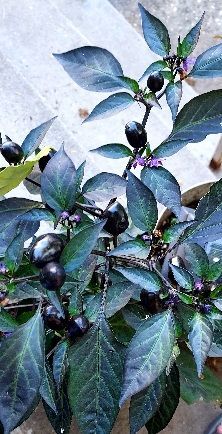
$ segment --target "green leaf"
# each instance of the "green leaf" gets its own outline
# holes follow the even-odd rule
[[[106,221],[102,221],[95,224],[81,231],[75,236],[71,240],[65,247],[62,253],[60,260],[66,271],[68,273],[72,272],[80,267],[86,259],[91,252],[95,245],[96,245],[97,239]]]
[[[125,364],[124,381],[120,403],[122,405],[129,398],[151,384],[164,370],[171,356],[175,339],[174,326],[174,322],[171,311],[166,311],[157,315],[155,315],[149,319],[145,320],[134,336],[129,346],[127,353]]]
[[[145,318],[145,312],[143,308],[143,307],[138,304],[133,304],[131,305],[129,304],[121,310],[124,320],[126,321],[129,326],[136,330],[141,325]]]
[[[218,376],[214,375],[214,373],[206,366],[203,371],[203,376],[200,380],[196,373],[196,369],[195,365],[194,360],[191,353],[187,351],[181,350],[181,354],[177,359],[177,365],[179,369],[180,375],[181,397],[188,405],[190,405],[196,402],[205,401],[209,402],[219,400],[217,401],[222,401],[222,383]]]
[[[163,241],[167,243],[169,243],[176,242],[181,235],[182,235],[186,228],[192,225],[193,223],[193,221],[188,221],[190,222],[183,222],[177,223],[171,226],[164,231],[163,236]]]
[[[152,73],[158,71],[156,72],[163,71],[161,70],[168,67],[168,66],[166,62],[162,60],[160,60],[151,64],[145,71],[139,81],[140,81],[144,78],[149,76]]]
[[[84,161],[76,170],[77,186],[77,190],[79,189],[82,183],[84,176],[86,161]]]
[[[153,107],[160,108],[161,108],[161,106],[155,93],[154,92],[150,92],[146,94],[145,93],[144,97],[147,103]]]
[[[5,257],[4,260],[7,267],[12,274],[18,269],[22,261],[24,245],[24,241],[23,234],[22,232],[16,236],[9,245],[5,253]]]
[[[4,427],[5,434],[9,434],[25,414],[31,405],[38,393],[41,384],[44,367],[44,334],[43,323],[39,310],[30,321],[19,327],[17,327],[12,336],[4,340],[1,345],[0,366],[0,419]]]
[[[178,81],[174,83],[169,82],[167,85],[166,90],[166,95],[167,103],[170,108],[172,114],[172,118],[173,122],[175,121],[177,114],[179,106],[182,96],[182,82],[180,81]]]
[[[164,371],[151,385],[132,397],[130,404],[130,433],[135,434],[154,416],[158,409],[161,403],[162,399],[166,386],[166,375]]]
[[[222,217],[222,180],[218,180],[220,181],[214,183],[207,194],[201,199],[196,210],[195,216],[195,220],[192,226],[184,231],[184,234],[180,238],[180,242],[191,242],[200,243],[212,241],[220,239],[222,235],[222,223],[221,225]]]
[[[0,331],[4,333],[5,332],[12,332],[16,329],[18,325],[16,321],[6,310],[2,309],[0,311]]]
[[[59,61],[65,70],[69,75],[78,85],[87,90],[97,92],[109,92],[114,91],[123,87],[119,79],[123,74],[121,66],[117,59],[107,50],[102,48],[91,46],[85,46],[60,54],[54,54],[55,58]]]
[[[121,388],[122,373],[123,369],[122,352],[122,346],[116,342],[104,317],[102,315],[99,319],[85,336],[71,348],[69,357],[70,365],[69,394],[70,404],[80,430],[85,434],[94,433],[99,433],[109,434],[112,428],[119,410],[118,404]]]
[[[63,144],[60,149],[56,153],[50,160],[47,165],[41,177],[41,185],[43,201],[44,201],[52,208],[58,212],[67,211],[71,210],[75,203],[77,188],[77,179],[76,170],[74,164],[70,158],[69,158],[64,149]]]
[[[208,274],[207,272],[206,279],[209,281],[215,281],[221,277],[222,273],[221,261],[219,261],[215,263],[209,265]]]
[[[94,149],[89,152],[93,153],[97,153],[102,156],[108,158],[117,159],[129,157],[133,155],[131,150],[126,146],[122,144],[114,143],[110,144],[104,145],[98,148]]]
[[[193,273],[200,277],[206,278],[208,274],[209,266],[208,256],[203,248],[197,244],[193,243],[191,243],[184,246],[184,257],[189,266]]]
[[[109,323],[114,336],[117,341],[126,346],[128,346],[130,341],[132,338],[135,332],[133,328],[129,326],[125,320],[124,319],[122,313],[122,311],[119,311],[113,316],[109,319]]]
[[[175,364],[171,370],[169,375],[166,378],[166,388],[162,398],[161,404],[156,413],[149,421],[146,425],[147,431],[148,429],[149,434],[156,434],[163,430],[168,424],[172,418],[176,410],[179,403],[180,394],[180,390],[179,373]]]
[[[67,381],[66,378],[59,393],[60,394],[56,393],[56,403],[57,413],[56,413],[49,407],[45,401],[43,401],[43,405],[47,416],[56,434],[69,434],[70,432],[70,428],[72,420],[72,415],[69,403],[67,391]]]
[[[172,264],[170,264],[170,267],[173,273],[174,278],[178,284],[180,286],[185,289],[190,290],[192,290],[194,287],[194,280],[192,275],[185,269],[181,267],[176,266]]]
[[[153,271],[149,271],[141,268],[135,267],[125,268],[127,267],[116,267],[116,270],[122,274],[125,278],[129,280],[133,283],[140,286],[140,287],[145,289],[150,292],[159,292],[163,285],[162,282],[157,274]]]
[[[21,147],[23,151],[25,159],[28,157],[39,147],[43,140],[46,134],[57,117],[57,116],[43,123],[37,127],[31,130],[24,140]]]
[[[161,56],[164,56],[169,53],[171,47],[169,35],[167,29],[163,23],[159,19],[152,15],[139,3],[139,7],[141,14],[143,31],[145,40],[150,49],[157,54]]]
[[[62,341],[64,342],[60,342],[56,348],[56,349],[53,356],[53,376],[58,389],[59,391],[62,386],[68,366],[68,360],[67,356],[68,346],[67,341]]]
[[[91,255],[89,256],[88,256],[79,269],[74,270],[72,273],[70,273],[71,278],[75,280],[71,285],[71,289],[69,284],[69,286],[68,290],[72,292],[72,288],[74,287],[75,288],[81,293],[84,291],[90,282],[97,263],[97,258],[95,255]],[[66,282],[63,286],[63,289],[66,285]],[[66,281],[67,283],[67,278]]]
[[[193,353],[196,364],[198,376],[201,377],[203,372],[203,368],[209,351],[212,343],[213,335],[213,330],[211,322],[205,317],[198,312],[196,312],[190,324],[189,342]]]
[[[201,27],[203,22],[205,13],[204,12],[201,18],[197,23],[188,33],[183,40],[180,45],[180,55],[185,58],[191,54],[195,48],[198,42],[200,34]]]
[[[221,77],[222,75],[222,43],[217,45],[210,48],[200,55],[197,58],[193,68],[189,74],[189,77],[200,78],[212,78]]]
[[[154,167],[150,168],[143,168],[141,174],[141,179],[144,184],[151,190],[155,197],[157,201],[164,205],[169,209],[170,209],[178,218],[181,212],[181,193],[179,185],[177,181],[171,173],[163,167],[159,167],[157,168]]]
[[[181,301],[186,304],[189,305],[193,304],[193,297],[187,294],[181,292],[177,292],[177,294]]]
[[[88,199],[96,201],[101,202],[112,199],[114,197],[123,195],[125,193],[126,185],[126,180],[119,176],[113,173],[101,172],[88,180],[84,185],[82,191],[83,195]]]
[[[153,194],[136,176],[129,172],[128,177],[127,189],[126,190],[128,210],[131,218],[136,227],[144,231],[151,233],[154,229],[157,221],[158,215],[157,205],[155,198]]]
[[[145,243],[142,239],[133,239],[135,240],[130,240],[123,243],[118,246],[112,250],[108,253],[108,256],[123,257],[127,256],[134,257],[141,259],[146,259],[148,256],[150,251],[150,247],[149,243]]]
[[[123,76],[119,76],[119,81],[122,83],[123,87],[128,89],[135,93],[138,93],[140,89],[139,86],[138,82],[134,79],[132,79],[128,77]]]
[[[129,106],[135,102],[134,98],[128,93],[124,92],[119,92],[109,96],[109,97],[102,101],[97,105],[95,107],[89,115],[83,122],[84,123],[94,120],[102,119],[113,116],[114,115],[124,110],[129,107]]]
[[[55,391],[55,385],[54,385],[52,373],[50,367],[48,363],[45,364],[44,374],[42,382],[40,389],[40,393],[42,398],[55,413],[57,412],[55,400],[56,400]]]
[[[216,90],[200,95],[194,98],[184,106],[176,117],[173,129],[169,137],[153,151],[156,157],[166,157],[174,154],[177,152],[189,143],[195,143],[200,142],[205,139],[207,135],[221,133],[222,129],[221,125],[222,119],[222,90]]]

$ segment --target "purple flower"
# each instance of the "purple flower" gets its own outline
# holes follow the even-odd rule
[[[70,215],[67,211],[63,211],[60,216],[60,221],[63,221],[69,218],[70,216]]]
[[[138,166],[136,165],[144,166],[146,165],[146,161],[145,158],[141,157],[138,153],[138,156],[137,154],[133,164],[133,168],[135,168]]]
[[[0,262],[0,274],[4,274],[3,275],[7,273],[8,271],[7,267],[6,266],[3,262]]]
[[[150,241],[151,238],[150,237],[148,234],[143,234],[142,233],[141,238],[144,242],[149,241]]]
[[[195,284],[195,289],[198,291],[202,291],[202,290],[204,286],[203,281],[202,283],[201,279],[200,279],[196,281]]]
[[[77,223],[79,223],[81,220],[81,216],[79,215],[75,215],[71,217],[70,221]]]
[[[147,161],[146,166],[149,167],[154,167],[158,168],[159,166],[163,166],[162,160],[161,159],[154,156],[153,156]]]
[[[190,71],[194,65],[196,61],[196,57],[188,56],[190,57],[185,58],[183,61],[183,68],[185,72],[190,72]]]

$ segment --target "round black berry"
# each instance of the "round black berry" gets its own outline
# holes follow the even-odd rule
[[[22,149],[18,144],[11,141],[7,141],[1,145],[1,152],[6,161],[10,164],[16,164],[20,162],[21,162],[22,158],[23,158],[24,154]]]
[[[69,338],[72,340],[75,340],[75,338],[83,336],[88,330],[89,328],[89,322],[87,318],[83,315],[78,315],[78,316],[71,318],[68,322],[67,329]]]
[[[39,163],[39,167],[41,172],[43,172],[47,164],[56,153],[57,151],[53,149],[50,149],[49,153],[45,156],[44,155],[41,159],[40,157]]]
[[[60,288],[61,288],[65,281],[66,277],[66,273],[64,267],[60,264],[56,262],[48,262],[42,269],[40,273],[39,278],[41,285],[45,288],[50,291],[55,291]]]
[[[143,306],[147,313],[154,314],[155,314],[161,311],[162,309],[162,302],[158,294],[153,293],[148,291],[144,289],[143,288],[140,294],[140,298],[142,306]]]
[[[59,260],[61,254],[64,247],[64,243],[62,239],[56,234],[52,233],[48,233],[38,237],[32,246],[30,252],[30,260],[33,264],[39,268],[43,267],[46,263]]]
[[[45,307],[43,313],[43,319],[46,326],[51,329],[55,331],[64,329],[66,325],[66,318],[63,317],[62,313],[58,311],[56,307],[52,305],[49,305]]]
[[[7,291],[3,290],[1,290],[0,293],[0,303],[5,300],[8,293]]]
[[[116,202],[113,204],[104,212],[103,217],[107,219],[107,221],[104,227],[105,230],[114,236],[116,236],[122,233],[128,228],[129,224],[128,217],[126,212],[124,208],[120,203]]]
[[[135,121],[130,121],[132,122],[127,123],[125,127],[125,132],[127,139],[129,143],[134,149],[138,149],[142,148],[146,145],[147,141],[147,133],[144,127],[139,123]]]
[[[161,90],[164,84],[164,78],[161,72],[154,72],[148,77],[147,84],[148,88],[153,92],[155,93]]]

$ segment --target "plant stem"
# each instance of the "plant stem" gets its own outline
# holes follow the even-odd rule
[[[37,275],[33,275],[29,276],[25,276],[17,278],[12,278],[0,280],[0,284],[3,283],[7,284],[8,283],[15,283],[24,282],[28,280],[38,280],[39,278],[39,276]]]
[[[41,184],[27,177],[25,179],[29,182],[38,187],[41,187]]]
[[[100,208],[96,207],[91,207],[86,205],[86,206],[76,202],[75,204],[75,208],[81,209],[82,210],[96,217],[101,217],[101,216],[103,212]]]
[[[154,264],[153,267],[153,268],[156,273],[170,290],[171,291],[175,292],[175,289],[170,283],[162,274],[155,266]]]
[[[110,263],[110,259],[107,255],[106,257],[105,268],[104,281],[104,285],[103,289],[101,305],[100,310],[100,315],[105,313],[105,306],[106,302],[107,292],[109,281],[109,273]],[[109,250],[108,248],[107,251]]]
[[[142,124],[145,129],[146,126],[146,122],[147,124],[148,119],[152,106],[149,104],[144,100],[142,101],[146,108],[146,109],[142,122]]]

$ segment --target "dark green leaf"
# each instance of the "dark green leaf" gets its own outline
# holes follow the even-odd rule
[[[186,229],[184,233],[179,240],[182,242],[191,242],[200,243],[212,241],[220,239],[222,235],[222,223],[221,225],[222,217],[222,180],[218,180],[220,181],[214,183],[207,194],[201,199],[196,210],[195,217],[195,222],[191,227]]]
[[[41,384],[44,365],[44,332],[42,320],[39,310],[33,318],[23,325],[19,327],[13,332],[12,336],[4,340],[1,345],[0,366],[0,419],[4,426],[5,434],[9,434],[25,414],[29,408],[38,393]]]
[[[184,58],[188,56],[192,53],[198,42],[199,37],[201,28],[203,21],[205,13],[204,12],[201,18],[197,23],[189,32],[185,37],[181,43],[180,46],[180,53],[181,57],[185,57]]]
[[[155,198],[153,194],[136,176],[129,172],[128,177],[127,190],[126,190],[128,210],[131,218],[136,227],[137,227],[143,231],[152,232],[155,227],[157,221],[158,215],[157,205]]]
[[[189,342],[192,349],[197,368],[197,372],[199,377],[201,377],[203,372],[203,368],[209,351],[212,343],[213,335],[213,330],[211,322],[205,317],[198,312],[196,312],[190,324]]]
[[[161,56],[164,56],[169,53],[171,47],[169,35],[167,30],[165,26],[159,19],[152,15],[139,3],[139,7],[141,14],[144,37],[150,49],[157,54]]]
[[[40,145],[49,129],[56,118],[57,117],[53,117],[53,118],[43,123],[37,127],[31,130],[24,140],[21,147],[24,153],[24,157],[26,158],[32,154]]]
[[[148,256],[150,251],[150,247],[149,243],[145,243],[142,239],[133,239],[135,240],[130,240],[123,243],[118,246],[109,252],[108,256],[111,256],[122,257],[126,256],[135,257],[141,259],[146,259]]]
[[[124,267],[116,267],[116,270],[122,274],[122,275],[133,283],[151,292],[159,292],[163,285],[158,275],[153,271],[146,270],[141,268],[135,267],[128,268]]]
[[[209,266],[208,272],[206,278],[207,280],[211,281],[215,281],[221,277],[222,273],[222,267],[220,259],[219,261],[214,263],[210,265]]]
[[[132,397],[130,405],[130,433],[135,434],[154,416],[158,409],[161,403],[162,399],[166,386],[166,375],[164,371],[151,385]]]
[[[126,185],[126,180],[118,175],[111,173],[101,172],[88,180],[84,185],[82,191],[84,196],[92,200],[100,202],[112,199],[114,197],[123,195],[125,193]]]
[[[104,92],[106,91],[110,92],[119,89],[123,87],[118,77],[124,75],[120,64],[114,56],[107,50],[102,48],[91,46],[85,46],[60,54],[54,54],[55,58],[59,61],[65,70],[78,85],[87,90],[96,92],[100,91]]]
[[[68,211],[72,208],[75,202],[77,187],[77,179],[75,166],[64,150],[63,144],[61,147],[48,163],[42,175],[41,180],[41,184],[43,200],[52,208],[58,212],[61,212],[65,210]]]
[[[45,291],[41,286],[36,283],[31,281],[26,281],[28,282],[24,282],[17,284],[15,290],[11,293],[9,294],[9,298],[13,300],[15,299],[19,301],[19,300],[32,299],[40,299],[44,294],[45,296]]]
[[[97,261],[97,257],[94,255],[89,255],[83,263],[79,269],[75,270],[71,273],[70,274],[71,278],[74,279],[74,283],[71,283],[71,285],[69,285],[69,291],[72,292],[72,288],[76,288],[81,294],[83,292],[91,280],[94,271],[96,266]],[[66,284],[66,282],[64,286],[63,284],[63,289]],[[67,278],[66,281],[67,283]]]
[[[173,273],[174,278],[181,287],[188,290],[192,290],[194,287],[194,280],[192,275],[185,269],[181,267],[176,266],[172,264],[170,264],[170,267]]]
[[[80,429],[85,434],[100,432],[106,434],[110,433],[119,410],[118,404],[121,388],[122,373],[123,369],[122,354],[122,348],[115,340],[104,317],[100,318],[83,338],[71,348],[69,357],[70,363],[69,398],[71,407]]]
[[[129,343],[133,336],[135,332],[133,328],[127,324],[127,323],[124,319],[122,313],[122,311],[118,311],[114,316],[109,319],[109,323],[111,327],[111,328],[116,340],[127,347]]]
[[[91,252],[95,245],[98,237],[106,221],[102,221],[97,223],[81,231],[75,236],[71,240],[65,247],[62,253],[61,258],[61,262],[64,266],[67,273],[72,272],[80,267],[86,259]]]
[[[180,81],[178,81],[174,83],[168,83],[166,89],[166,97],[168,105],[170,108],[172,115],[172,119],[174,123],[178,110],[179,106],[182,96],[182,82]]]
[[[56,400],[55,391],[55,385],[53,381],[53,378],[52,373],[50,367],[48,363],[45,364],[44,374],[42,382],[40,389],[40,392],[41,396],[48,405],[55,413],[57,412],[55,400]]]
[[[127,306],[122,309],[122,311],[121,311],[124,318],[128,325],[136,330],[142,323],[144,321],[145,317],[145,312],[143,308],[143,307],[138,304],[131,304],[133,305],[128,304]]]
[[[207,367],[204,368],[203,373],[203,378],[199,379],[196,373],[196,369],[195,365],[194,360],[190,352],[181,350],[181,354],[177,359],[177,363],[179,370],[180,374],[181,396],[186,403],[190,405],[196,402],[205,401],[209,402],[210,401],[222,400],[222,383],[218,376],[214,375],[212,371]]]
[[[193,221],[188,221],[190,222],[183,222],[177,223],[171,226],[164,231],[163,236],[163,240],[167,243],[169,243],[176,242],[181,235],[182,235],[186,228],[192,225],[193,223]]]
[[[144,168],[141,173],[141,179],[144,184],[152,191],[157,201],[161,203],[169,209],[170,209],[178,218],[181,212],[181,194],[179,185],[177,181],[171,173],[163,167],[159,167],[157,168],[154,167],[150,168]]]
[[[184,246],[184,255],[185,259],[193,273],[195,273],[197,276],[205,278],[208,274],[209,264],[208,257],[205,251],[202,247],[197,244],[193,243],[191,243]]]
[[[83,122],[88,122],[94,120],[103,119],[114,115],[124,110],[129,106],[135,102],[134,98],[128,93],[126,92],[120,92],[110,95],[109,97],[102,101],[97,105],[95,107],[89,115]]]
[[[23,255],[24,243],[23,233],[22,232],[16,236],[9,245],[5,253],[5,257],[4,260],[7,267],[12,274],[17,270],[21,263]]]
[[[145,320],[134,336],[129,346],[127,353],[125,365],[124,381],[120,403],[121,405],[129,398],[151,384],[164,370],[171,356],[175,339],[174,328],[174,322],[171,311],[166,311],[157,315],[155,315],[149,319]]]
[[[168,424],[172,418],[176,410],[179,403],[180,394],[180,390],[179,373],[175,364],[171,370],[169,375],[166,378],[166,388],[162,398],[161,404],[156,413],[149,421],[146,425],[146,427],[148,430],[149,434],[156,434],[163,430]]]
[[[0,331],[4,333],[5,332],[12,332],[16,329],[18,325],[16,321],[6,310],[2,309],[0,311]]]
[[[92,150],[89,152],[97,153],[102,156],[108,158],[117,159],[124,158],[132,156],[132,151],[126,146],[122,144],[114,143],[110,144],[108,144]]]
[[[210,78],[221,77],[222,75],[222,44],[217,45],[210,48],[200,55],[198,56],[194,66],[192,70],[189,74],[189,77],[202,78]]]
[[[84,174],[86,162],[85,160],[76,170],[77,186],[77,190],[79,189],[82,183],[84,176]]]
[[[47,416],[52,426],[56,433],[57,434],[69,434],[70,432],[70,428],[72,419],[72,415],[69,403],[67,392],[67,381],[65,380],[63,384],[59,394],[56,394],[56,403],[57,413],[56,413],[43,401],[44,408]]]
[[[186,304],[189,305],[193,304],[193,298],[192,296],[185,293],[179,292],[177,294],[181,301]]]
[[[222,90],[216,90],[200,95],[194,98],[184,106],[176,117],[173,129],[169,137],[160,145],[154,150],[154,154],[159,157],[166,157],[174,154],[177,152],[189,143],[195,143],[200,142],[205,139],[207,135],[212,134],[221,133],[222,129],[221,125],[222,119]]]
[[[161,71],[168,66],[166,62],[162,60],[160,60],[151,64],[146,70],[143,74],[139,81],[140,81],[144,78],[149,76],[152,73],[157,71]]]
[[[58,346],[57,346],[53,356],[53,376],[57,386],[57,387],[59,391],[61,387],[68,367],[68,360],[67,356],[68,346],[67,341],[62,341],[64,342],[60,342]]]
[[[121,77],[118,77],[120,82],[121,82],[123,87],[128,89],[135,93],[138,93],[140,89],[137,81],[128,77],[123,76],[119,76]]]

